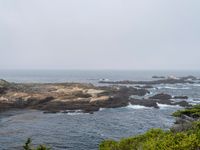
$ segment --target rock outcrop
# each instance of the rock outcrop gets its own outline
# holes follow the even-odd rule
[[[188,96],[174,96],[173,99],[188,99]]]
[[[172,96],[168,94],[160,93],[148,98],[149,99],[136,99],[132,98],[128,101],[133,105],[141,105],[146,107],[150,107],[159,108],[158,104],[174,105],[178,105],[183,107],[187,107],[192,106],[189,103],[183,100],[184,101],[175,102],[173,101]]]
[[[189,107],[184,110],[178,110],[177,112],[173,113],[173,116],[176,117],[176,121],[174,125],[172,126],[171,130],[174,132],[178,132],[185,131],[192,128],[193,124],[193,122],[198,121],[200,120],[200,105],[197,105]]]
[[[25,84],[21,83],[9,83],[1,79],[0,86],[0,110],[2,111],[13,108],[26,108],[37,109],[42,110],[46,112],[54,112],[65,111],[82,110],[82,112],[87,112],[91,113],[95,111],[98,111],[100,107],[107,108],[111,108],[127,106],[129,102],[129,96],[134,95],[143,96],[150,92],[145,89],[140,89],[131,87],[121,86],[112,86],[98,87],[91,84],[77,83],[43,83],[45,84],[29,83]]]
[[[157,94],[151,97],[150,98],[150,99],[154,99],[167,100],[172,99],[172,96],[168,94],[160,93],[162,94]]]
[[[123,86],[95,86],[91,84],[77,83],[45,83],[41,84],[37,83],[9,83],[4,80],[0,80],[0,111],[3,111],[14,108],[28,108],[42,110],[47,113],[48,111],[53,113],[62,111],[66,113],[73,111],[80,110],[83,112],[92,113],[99,110],[101,108],[111,108],[122,107],[126,106],[130,103],[134,105],[141,105],[149,107],[159,108],[158,104],[177,105],[185,107],[190,106],[186,101],[174,102],[171,95],[160,93],[146,99],[138,99],[130,98],[134,95],[140,96],[144,96],[150,93],[146,88],[142,87],[139,88]],[[187,97],[177,97],[179,96],[173,98],[185,99]]]

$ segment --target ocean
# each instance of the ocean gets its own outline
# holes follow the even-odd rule
[[[70,113],[66,114],[62,113],[52,114],[44,114],[43,112],[35,110],[15,110],[4,112],[0,114],[0,150],[13,150],[20,149],[29,136],[32,140],[34,145],[43,144],[50,146],[54,150],[94,150],[98,149],[98,144],[105,139],[113,139],[118,140],[124,137],[127,137],[143,133],[151,128],[161,128],[167,131],[173,124],[176,119],[170,115],[176,110],[183,109],[179,106],[171,106],[159,104],[160,109],[150,108],[134,105],[130,105],[126,107],[118,108],[102,109],[94,114],[80,113]],[[169,75],[182,76],[193,75],[200,78],[200,72],[196,71],[114,71],[108,70],[102,71],[98,70],[94,71],[80,71],[73,70],[69,71],[59,70],[50,70],[46,71],[38,70],[31,70],[27,71],[23,70],[0,70],[0,78],[12,82],[38,82],[42,83],[49,82],[47,83],[64,82],[78,82],[91,83],[100,86],[98,82],[103,79],[114,81],[121,80],[151,80],[153,75],[165,76]],[[200,103],[200,84],[186,84],[164,85],[155,85],[153,89],[150,89],[150,96],[158,93],[162,93],[170,94],[174,96],[178,96],[185,95],[189,97],[188,102],[192,104]]]

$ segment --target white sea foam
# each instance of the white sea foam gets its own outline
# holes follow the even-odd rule
[[[187,87],[178,87],[168,86],[164,86],[162,87],[156,87],[159,89],[169,89],[178,90],[179,89],[184,90],[185,89],[186,90],[191,88]]]
[[[68,112],[65,114],[70,115],[76,115],[87,114],[85,113],[81,110],[76,110],[72,112]]]
[[[141,105],[134,105],[130,104],[126,107],[128,108],[135,109],[146,109],[150,107],[146,107]]]
[[[100,108],[99,111],[102,111],[106,109],[107,108]]]
[[[199,98],[195,99],[190,98],[190,99],[187,100],[188,103],[192,105],[195,105],[200,103],[200,99]]]
[[[200,85],[200,84],[192,84],[192,86],[194,86],[199,87]]]
[[[67,115],[75,116],[76,115],[81,115],[85,113],[79,113],[73,112],[75,113],[67,113]]]
[[[160,109],[173,108],[181,108],[181,106],[177,105],[170,105],[157,103],[157,104]]]

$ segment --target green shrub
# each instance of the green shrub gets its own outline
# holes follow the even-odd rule
[[[180,117],[181,115],[185,115],[195,118],[199,118],[200,116],[200,104],[198,105],[196,105],[191,108],[188,108],[184,110],[179,110],[173,113],[172,115],[176,117]]]
[[[173,131],[164,131],[160,129],[152,129],[141,135],[139,135],[118,141],[111,141],[113,140],[103,141],[99,146],[99,150],[199,150],[200,148],[200,121],[198,121],[193,123],[193,125],[191,129],[187,131],[176,133],[171,132]]]
[[[28,138],[27,141],[26,141],[24,146],[23,147],[24,150],[52,150],[44,145],[39,145],[38,147],[34,148],[31,143],[32,142],[30,138]]]

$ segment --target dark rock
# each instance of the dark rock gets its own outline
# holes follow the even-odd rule
[[[0,95],[5,94],[6,94],[6,93],[8,89],[8,85],[9,87],[10,83],[2,79],[0,79]]]
[[[178,105],[183,107],[187,107],[192,106],[187,102],[185,101],[182,101],[174,103],[174,105]]]
[[[144,96],[145,95],[151,92],[147,91],[149,90],[143,89],[139,89],[132,87],[121,87],[119,91],[120,94],[124,94],[128,96],[128,97],[132,95]]]
[[[160,93],[162,94],[157,94],[151,97],[150,98],[150,99],[154,99],[167,100],[172,99],[172,96],[168,94]]]
[[[90,107],[92,106],[88,107],[84,109],[83,110],[84,113],[88,113],[93,114],[93,112],[98,111],[99,111],[100,108],[96,106]]]
[[[89,94],[81,92],[83,91],[79,91],[74,94],[75,97],[86,98],[93,97]]]
[[[5,94],[6,94],[6,92],[8,89],[9,88],[0,86],[0,95]]]
[[[140,85],[134,87],[139,88],[146,89],[150,88],[154,88],[154,87],[150,85],[138,86]]]
[[[166,77],[164,76],[152,76],[152,78],[157,78],[155,79],[160,78],[161,79],[162,77],[162,79]]]
[[[90,103],[92,105],[89,107],[93,106],[92,109],[93,107],[96,108],[94,107],[101,108],[114,108],[127,106],[129,103],[129,99],[127,98],[125,98],[119,95],[116,95],[111,97],[107,100],[101,101],[97,101]]]
[[[57,110],[50,110],[48,111],[44,111],[43,113],[47,114],[51,113],[52,114],[59,113],[59,111]]]
[[[130,102],[132,105],[139,105],[147,107],[150,107],[159,108],[156,101],[147,99],[140,99],[142,100],[135,99],[131,99]]]
[[[39,105],[47,103],[53,100],[55,98],[51,96],[48,96],[43,99],[29,98],[29,100],[28,98],[26,102],[28,106],[37,105]]]
[[[181,77],[182,80],[195,80],[199,79],[195,77],[190,75],[191,76]]]
[[[170,130],[175,133],[189,130],[189,128],[190,130],[192,126],[192,122],[182,122],[184,123],[174,124]]]
[[[138,89],[133,87],[119,86],[111,88],[109,87],[101,87],[102,90],[104,90],[106,91],[99,94],[97,95],[100,96],[106,95],[109,96],[114,96],[128,98],[132,95],[143,96],[149,93],[150,93],[147,89],[141,88],[143,89]]]
[[[185,131],[191,128],[192,126],[192,122],[197,121],[195,119],[186,115],[183,115],[183,113],[180,117],[176,118],[176,122],[175,123],[172,127],[171,130],[174,132],[178,132]]]
[[[188,99],[188,96],[174,96],[173,99]]]
[[[17,98],[13,104],[12,104],[14,108],[25,108],[27,106],[27,102],[20,98],[18,98],[18,100]]]

